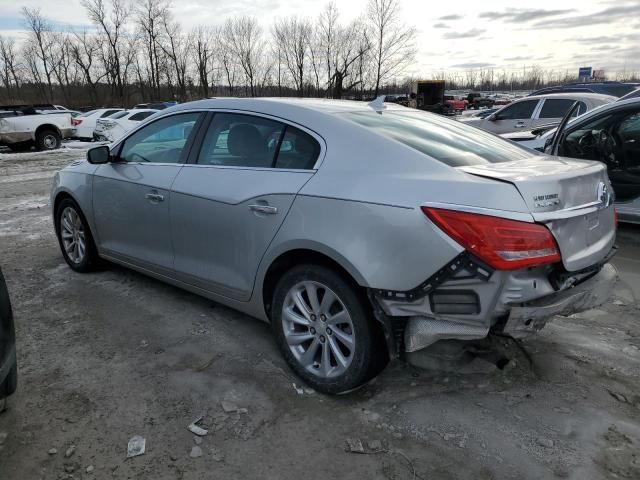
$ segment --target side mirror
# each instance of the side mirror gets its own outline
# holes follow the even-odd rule
[[[87,153],[87,159],[89,163],[94,164],[105,164],[111,162],[111,156],[109,146],[104,145],[89,149]]]

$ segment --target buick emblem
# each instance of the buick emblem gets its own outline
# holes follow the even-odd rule
[[[597,200],[601,203],[603,207],[607,207],[610,205],[611,197],[608,187],[604,182],[600,181],[597,188]]]

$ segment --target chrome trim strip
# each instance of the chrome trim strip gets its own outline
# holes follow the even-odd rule
[[[603,208],[602,203],[598,201],[586,204],[555,211],[533,213],[534,219],[538,222],[546,222],[565,219],[593,213]]]
[[[534,223],[534,217],[529,213],[510,211],[465,205],[439,202],[425,202],[421,206],[453,210],[464,212],[486,215],[531,223]]]

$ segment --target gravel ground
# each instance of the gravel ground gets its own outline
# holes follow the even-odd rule
[[[479,359],[459,370],[427,371],[396,362],[364,388],[345,396],[325,397],[301,386],[278,355],[267,325],[212,302],[114,265],[92,275],[75,274],[63,263],[51,226],[48,193],[54,172],[83,153],[78,148],[46,153],[0,154],[0,261],[7,280],[17,322],[19,389],[0,418],[0,478],[5,479],[109,478],[180,479],[225,478],[293,479],[298,478],[475,479],[640,478],[640,327],[638,323],[640,288],[640,228],[622,227],[619,237],[621,249],[615,261],[622,277],[610,304],[571,318],[559,318],[524,345],[531,360],[511,344],[497,344],[512,360],[503,371]],[[134,434],[146,438],[146,454],[126,459],[127,443]],[[186,427],[199,417],[208,435],[197,438]],[[364,454],[346,452],[346,439],[361,440]]]

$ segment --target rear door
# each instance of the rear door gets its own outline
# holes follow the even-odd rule
[[[563,98],[549,98],[542,100],[542,105],[537,111],[532,123],[533,128],[543,125],[558,123],[562,120],[565,115],[575,102],[575,99]],[[586,112],[587,108],[584,102],[579,102],[578,112],[574,116],[580,115]]]
[[[169,212],[171,204],[170,189],[188,154],[197,122],[202,115],[196,111],[164,117],[143,127],[127,138],[119,145],[117,155],[119,161],[99,166],[93,176],[93,207],[99,245],[104,254],[157,272],[170,274],[173,267],[173,256]]]
[[[316,162],[323,152],[322,141],[318,136],[299,127],[257,114],[219,112],[212,114],[207,130],[203,129],[199,148],[194,150],[188,164],[182,168],[172,187],[172,204],[170,216],[172,226],[176,276],[182,281],[234,299],[245,301],[250,298],[259,262],[283,221],[297,193],[314,174]]]

